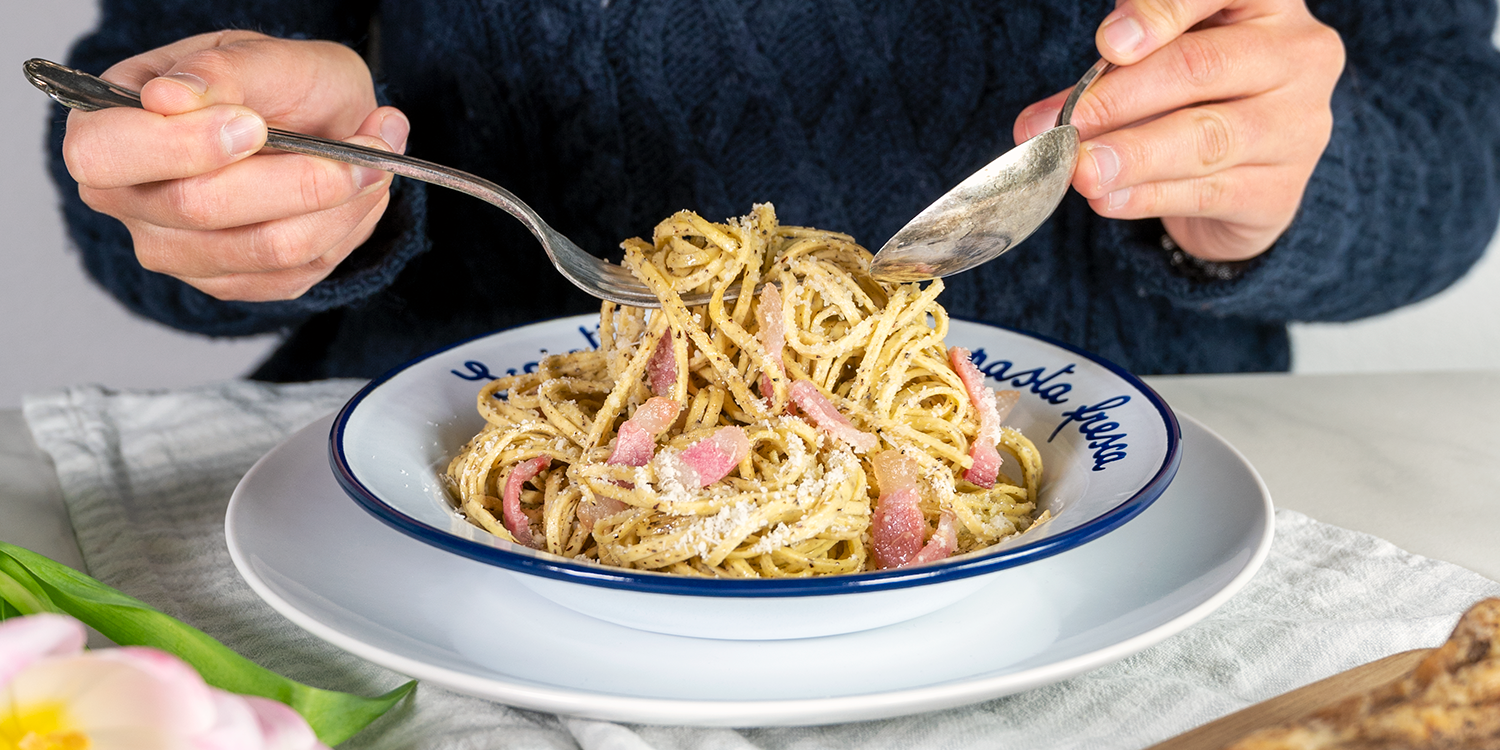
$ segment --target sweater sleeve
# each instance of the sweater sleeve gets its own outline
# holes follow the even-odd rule
[[[1165,297],[1177,305],[1216,314],[1268,321],[1349,320],[1380,313],[1436,294],[1462,276],[1483,253],[1495,233],[1500,207],[1497,160],[1500,155],[1500,57],[1491,40],[1497,14],[1495,0],[1446,0],[1418,3],[1398,0],[1312,0],[1313,13],[1341,33],[1346,49],[1346,66],[1332,99],[1334,125],[1330,142],[1312,176],[1297,217],[1276,244],[1238,277],[1227,281],[1194,281],[1170,271],[1168,257],[1161,251],[1159,222],[1106,222],[1102,240],[1122,249],[1139,293]]]
[[[66,227],[88,273],[131,311],[179,329],[214,336],[238,336],[290,328],[318,312],[354,304],[387,287],[409,260],[427,249],[425,185],[398,178],[393,184],[390,203],[372,236],[325,279],[296,300],[269,302],[235,302],[218,300],[170,276],[146,270],[137,262],[128,230],[116,219],[93,211],[83,203],[61,155],[67,112],[57,107],[49,135],[50,168],[59,190]],[[73,46],[68,64],[95,74],[128,57],[192,35],[229,28],[250,29],[278,37],[332,40],[362,50],[371,18],[367,0],[242,0],[233,4],[211,0],[103,0],[98,28]]]

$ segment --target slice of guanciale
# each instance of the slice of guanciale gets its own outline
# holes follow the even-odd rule
[[[1409,675],[1376,689],[1330,705],[1298,721],[1257,731],[1229,746],[1226,750],[1493,750],[1500,748],[1500,598],[1482,599],[1463,615],[1447,642],[1423,659]]]

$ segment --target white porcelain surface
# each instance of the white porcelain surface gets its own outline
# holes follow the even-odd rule
[[[587,617],[538,597],[502,569],[442,551],[384,526],[347,499],[321,456],[331,417],[309,426],[262,459],[245,477],[230,501],[225,530],[232,559],[253,589],[276,609],[313,634],[362,657],[433,684],[521,707],[601,719],[634,722],[726,726],[815,724],[886,717],[962,705],[1037,687],[1110,663],[1150,646],[1202,619],[1242,587],[1270,550],[1271,500],[1257,474],[1234,449],[1193,420],[1184,419],[1184,460],[1176,480],[1152,506],[1117,530],[1091,543],[997,574],[994,584],[932,614],[883,628],[824,638],[760,642],[699,639],[644,632]],[[842,679],[807,683],[785,679],[787,671],[806,668]],[[738,679],[718,679],[727,670]]]
[[[736,581],[699,579],[612,568],[560,558],[503,541],[456,516],[439,479],[451,455],[483,425],[473,403],[486,375],[531,368],[544,353],[591,347],[598,316],[579,316],[510,329],[431,354],[369,385],[339,415],[331,440],[335,474],[354,500],[385,523],[425,543],[515,572],[531,590],[562,605],[611,622],[661,633],[735,639],[776,639],[838,634],[887,625],[938,610],[990,583],[985,578],[1078,546],[1112,531],[1149,505],[1170,481],[1177,464],[1177,423],[1169,408],[1143,382],[1087,353],[1019,332],[971,322],[953,321],[946,341],[968,348],[996,387],[1020,389],[1022,399],[1007,421],[1035,442],[1045,461],[1039,504],[1054,515],[1050,522],[984,551],[913,569],[811,579]]]

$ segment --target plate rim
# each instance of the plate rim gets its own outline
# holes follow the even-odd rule
[[[1263,478],[1243,454],[1220,435],[1188,414],[1182,416],[1229,452],[1255,486],[1264,530],[1242,567],[1223,586],[1196,605],[1146,631],[1095,650],[1019,672],[965,678],[872,693],[816,698],[774,699],[696,699],[633,696],[546,684],[507,674],[504,681],[436,665],[365,642],[303,612],[271,588],[254,571],[234,529],[234,516],[242,501],[247,480],[279,452],[275,449],[257,461],[234,491],[226,511],[225,532],[231,560],[256,595],[296,625],[336,647],[384,667],[462,693],[523,708],[607,721],[705,727],[803,726],[894,717],[970,704],[1043,686],[1110,664],[1154,645],[1194,625],[1239,593],[1261,568],[1269,554],[1275,534],[1274,504]],[[291,437],[317,426],[316,422]]]
[[[343,450],[345,430],[361,404],[381,386],[416,366],[462,346],[528,327],[589,320],[597,315],[583,314],[531,321],[477,335],[412,358],[367,383],[338,410],[326,443],[327,460],[340,487],[356,504],[388,526],[439,549],[508,570],[571,583],[658,594],[721,598],[758,598],[838,595],[897,589],[958,580],[1003,570],[1067,551],[1113,531],[1149,507],[1167,489],[1182,463],[1181,427],[1175,412],[1156,391],[1133,373],[1103,357],[1058,339],[1017,328],[959,316],[948,318],[1028,338],[1065,350],[1104,368],[1145,396],[1163,422],[1167,446],[1162,461],[1140,490],[1096,518],[1067,531],[990,553],[962,556],[910,568],[802,578],[766,579],[709,579],[627,569],[577,562],[556,556],[489,545],[432,526],[385,502],[356,476]]]

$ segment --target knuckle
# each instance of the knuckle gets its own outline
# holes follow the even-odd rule
[[[1130,105],[1126,93],[1113,88],[1100,86],[1091,90],[1088,96],[1083,97],[1078,104],[1071,123],[1086,132],[1104,132],[1112,129],[1111,124],[1123,122]]]
[[[366,68],[367,66],[363,57],[356,51],[347,45],[325,40],[317,40],[310,43],[318,46],[319,50],[332,57],[340,58],[339,62],[352,68]]]
[[[70,175],[81,186],[103,187],[107,184],[104,177],[109,171],[102,162],[99,152],[89,140],[79,135],[71,126],[64,138],[62,149],[64,161]]]
[[[190,179],[169,180],[161,184],[164,200],[169,210],[185,227],[209,230],[226,228],[230,224],[225,204],[216,198],[217,192],[209,188],[202,179]]]
[[[83,203],[93,210],[102,213],[109,213],[108,209],[112,208],[109,191],[102,190],[80,183],[78,187],[78,194]]]
[[[1192,22],[1195,10],[1192,0],[1145,0],[1135,4],[1134,10],[1145,24],[1157,34],[1158,38],[1169,38],[1186,29]]]
[[[1196,149],[1201,168],[1211,168],[1223,163],[1235,152],[1234,131],[1224,114],[1218,110],[1207,108],[1199,108],[1194,111],[1194,128]]]
[[[1343,70],[1346,60],[1346,51],[1340,34],[1336,29],[1321,23],[1316,23],[1313,27],[1310,43],[1311,52],[1315,59],[1332,72],[1335,77]]]
[[[1220,46],[1197,35],[1190,34],[1179,37],[1173,47],[1176,52],[1175,64],[1181,77],[1192,85],[1204,86],[1220,78],[1230,66],[1231,60],[1227,51]]]
[[[306,262],[306,240],[298,229],[298,222],[282,220],[269,222],[259,225],[249,234],[247,251],[253,264],[264,271],[280,271],[299,267]]]
[[[1200,215],[1213,213],[1225,205],[1229,193],[1229,189],[1226,178],[1219,173],[1197,180],[1193,187],[1193,202],[1195,213]]]
[[[173,261],[175,254],[172,247],[158,234],[143,230],[136,226],[128,225],[132,238],[132,242],[137,261],[145,270],[170,275],[179,270]]]
[[[237,62],[231,50],[223,46],[223,38],[221,37],[218,46],[209,47],[195,52],[185,57],[176,66],[183,70],[191,70],[196,74],[209,80],[233,77],[236,72]]]
[[[316,213],[341,204],[347,193],[345,181],[341,180],[338,175],[346,175],[348,170],[344,166],[312,159],[302,159],[298,187],[301,206],[305,213]]]

